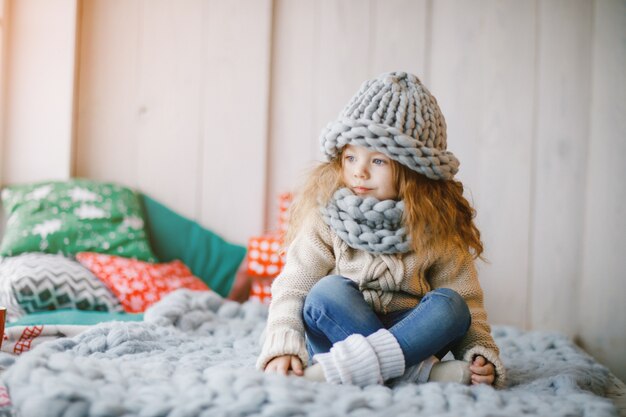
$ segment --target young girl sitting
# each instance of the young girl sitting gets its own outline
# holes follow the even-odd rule
[[[412,382],[445,381],[503,386],[504,368],[498,356],[499,351],[491,336],[474,262],[483,252],[480,233],[473,222],[475,212],[463,195],[463,185],[453,179],[460,163],[446,148],[446,125],[436,100],[414,75],[396,72],[382,75],[365,83],[336,120],[322,132],[322,148],[328,160],[315,169],[293,205],[286,239],[288,250],[285,268],[274,282],[266,332],[257,367],[268,372],[290,373],[316,380],[363,386],[404,380]],[[450,350],[458,360],[438,362]]]

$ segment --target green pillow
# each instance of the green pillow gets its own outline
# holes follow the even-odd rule
[[[193,273],[204,281],[212,290],[225,297],[229,294],[237,271],[246,253],[245,247],[227,242],[219,236],[201,226],[195,222],[178,214],[151,198],[142,194],[142,199],[145,211],[146,225],[152,249],[161,262],[167,262],[177,259],[182,261]]]
[[[71,310],[58,310],[47,312],[39,312],[28,314],[13,322],[6,324],[6,327],[40,325],[94,325],[102,322],[115,321],[143,321],[143,313],[136,314],[108,312],[102,312],[78,310]]]
[[[62,253],[66,255],[72,255],[78,252],[89,251],[129,257],[150,262],[156,260],[149,246],[145,231],[143,214],[138,196],[133,190],[114,184],[102,183],[81,179],[74,179],[67,181],[55,181],[6,187],[2,192],[2,200],[7,220],[4,237],[0,246],[0,255],[12,256],[27,252]]]

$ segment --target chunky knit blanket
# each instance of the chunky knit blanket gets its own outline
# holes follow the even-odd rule
[[[17,358],[4,354],[0,358],[0,366],[8,368],[0,377],[8,389],[14,412],[22,417],[74,416],[364,416],[618,416],[612,401],[602,397],[609,372],[562,335],[542,332],[526,332],[510,327],[494,327],[494,338],[501,348],[503,361],[508,369],[508,388],[497,391],[488,386],[467,386],[437,383],[366,387],[340,386],[308,381],[301,378],[264,374],[253,369],[259,350],[258,341],[264,327],[268,307],[252,301],[242,304],[226,301],[214,294],[180,290],[169,295],[146,312],[144,323],[102,323],[77,336],[45,343]]]

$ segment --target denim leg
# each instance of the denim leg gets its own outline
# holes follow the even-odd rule
[[[356,283],[349,279],[338,275],[332,275],[324,278],[314,285],[308,294],[304,302],[303,315],[308,350],[310,356],[319,353],[328,352],[334,343],[343,340],[352,334],[358,333],[367,336],[382,328],[383,324],[371,307],[364,299]]]
[[[441,288],[430,292],[424,297],[416,307],[402,314],[402,318],[388,330],[397,338],[405,357],[406,366],[410,367],[433,355],[446,353],[454,342],[463,337],[469,328],[471,321],[470,312],[464,299],[452,289]]]

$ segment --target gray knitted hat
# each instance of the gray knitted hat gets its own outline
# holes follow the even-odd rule
[[[343,147],[348,144],[363,146],[385,154],[394,160],[431,179],[451,179],[458,170],[459,162],[453,154],[446,150],[446,123],[436,100],[422,84],[416,76],[402,72],[385,73],[376,78],[365,82],[341,113],[337,120],[328,124],[321,134],[322,151],[329,160],[335,158]]]

